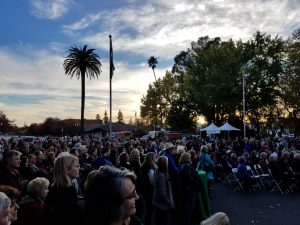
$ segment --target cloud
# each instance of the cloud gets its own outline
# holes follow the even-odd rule
[[[4,110],[8,117],[16,120],[17,125],[29,124],[33,122],[41,122],[47,117],[70,118],[80,118],[80,80],[68,78],[64,73],[62,64],[70,42],[81,43],[87,43],[89,47],[100,49],[100,54],[103,71],[98,80],[86,80],[86,104],[85,117],[91,119],[98,113],[102,117],[105,110],[109,113],[109,65],[108,60],[109,42],[108,35],[112,34],[116,69],[114,73],[112,86],[113,90],[113,122],[120,108],[126,120],[139,111],[141,97],[146,94],[149,84],[154,82],[153,74],[146,62],[149,57],[153,55],[158,58],[159,65],[156,69],[157,77],[163,77],[166,70],[171,68],[173,58],[182,51],[190,47],[191,42],[202,36],[219,37],[223,39],[249,39],[257,30],[286,37],[292,33],[295,29],[300,27],[299,14],[300,16],[299,0],[255,0],[251,1],[231,0],[167,0],[127,0],[112,8],[93,8],[93,12],[80,8],[80,14],[87,14],[75,21],[62,24],[60,28],[67,37],[68,43],[61,43],[57,38],[50,42],[44,50],[39,50],[29,44],[20,42],[14,46],[0,48],[0,110]],[[32,14],[39,18],[54,20],[63,16],[69,11],[75,0],[30,0],[32,8]],[[67,19],[77,18],[78,13]]]
[[[31,13],[38,18],[49,19],[56,19],[62,16],[67,13],[71,2],[71,0],[30,0],[30,2],[32,9]]]
[[[145,56],[156,55],[166,60],[170,60],[181,51],[190,47],[190,43],[197,40],[200,36],[220,37],[224,40],[231,38],[236,39],[248,39],[258,30],[275,35],[279,34],[285,37],[291,34],[293,30],[300,26],[298,16],[300,13],[300,7],[295,7],[297,4],[297,0],[271,0],[267,1],[263,0],[246,1],[234,0],[222,0],[204,1],[188,0],[184,1],[178,0],[162,1],[156,0],[126,5],[119,8],[104,11],[100,11],[82,18],[78,21],[63,27],[65,32],[76,36],[76,38],[81,37],[81,41],[88,43],[103,49],[107,49],[107,35],[112,34],[114,41],[114,50],[118,51]]]

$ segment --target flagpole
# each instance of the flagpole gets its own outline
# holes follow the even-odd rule
[[[112,81],[113,73],[115,69],[113,62],[113,56],[112,41],[112,37],[113,36],[109,35],[110,43],[110,51],[109,55],[110,69],[109,79],[110,87],[110,123],[109,127],[110,137],[110,141],[112,141]]]
[[[110,44],[110,54],[109,52],[110,56],[109,58],[110,60],[110,70],[109,79],[110,83],[109,81],[110,87],[110,123],[109,127],[110,137],[110,141],[112,141],[112,81],[111,83],[112,79],[112,64],[111,60],[112,56],[111,57],[112,53],[112,39],[111,41],[112,36],[110,35],[109,34]]]

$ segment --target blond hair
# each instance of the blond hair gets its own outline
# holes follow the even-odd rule
[[[75,156],[70,154],[57,158],[55,161],[54,167],[53,170],[53,186],[62,187],[68,187],[72,186],[72,182],[70,177],[68,176],[67,172],[77,161],[78,163],[78,158]]]
[[[130,156],[129,161],[132,162],[139,162],[137,163],[141,164],[140,161],[140,151],[138,149],[134,149],[130,152]]]
[[[192,163],[191,158],[191,154],[187,152],[184,152],[180,157],[179,161],[179,165],[185,164],[186,163],[190,163],[191,164]]]

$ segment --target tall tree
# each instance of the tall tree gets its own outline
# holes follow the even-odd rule
[[[224,42],[222,42],[220,38],[210,38],[206,36],[204,37],[200,37],[196,43],[192,43],[192,54],[187,54],[188,59],[183,61],[191,62],[185,67],[184,87],[190,92],[190,100],[194,103],[199,114],[203,115],[209,122],[213,121],[217,123],[221,123],[230,117],[235,115],[241,101],[241,88],[239,74],[240,69],[243,62],[241,58],[242,54],[242,48],[239,43],[237,45],[231,40]]]
[[[82,48],[76,46],[69,49],[68,52],[69,53],[65,60],[63,64],[66,75],[70,75],[71,79],[75,75],[79,80],[81,77],[81,124],[80,129],[82,138],[84,134],[84,120],[85,98],[85,75],[89,78],[98,78],[101,72],[101,67],[102,65],[100,61],[100,57],[95,53],[95,49],[87,49],[87,45],[83,45],[85,46]]]
[[[151,67],[152,68],[155,80],[156,82],[156,78],[155,71],[154,69],[156,68],[156,66],[158,63],[157,59],[153,56],[152,56],[148,59],[148,63],[149,67]]]
[[[131,118],[130,116],[129,123],[130,125],[134,125],[133,122],[132,116]]]
[[[299,90],[300,84],[300,29],[293,31],[292,37],[291,35],[286,42],[285,55],[286,56],[285,61],[285,71],[280,79],[281,103],[282,108],[289,118],[292,118],[295,127],[300,127],[299,121],[300,115],[300,88]]]
[[[258,134],[260,131],[260,122],[263,118],[267,119],[272,109],[277,107],[281,93],[279,90],[279,84],[280,78],[283,74],[284,63],[283,59],[284,53],[284,43],[281,37],[276,36],[274,37],[258,31],[254,35],[253,39],[245,43],[244,56],[251,58],[252,63],[246,70],[247,77],[246,78],[246,108],[247,116],[256,129]]]
[[[163,119],[166,119],[171,106],[172,102],[178,93],[177,94],[175,90],[176,84],[176,80],[168,70],[163,78],[164,79],[158,79],[154,84],[150,84],[146,96],[142,96],[140,110],[141,108],[141,117],[148,123],[152,125],[162,124]]]
[[[96,114],[96,120],[99,121],[100,121],[100,115],[98,114]]]
[[[108,118],[107,111],[105,109],[103,120],[106,125],[108,122]]]
[[[124,123],[123,113],[122,113],[120,109],[119,108],[118,117],[118,123]]]
[[[15,126],[13,123],[14,121],[8,119],[5,113],[1,111],[0,112],[0,134],[3,133],[8,133],[14,130]]]

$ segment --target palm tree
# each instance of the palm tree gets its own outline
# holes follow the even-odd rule
[[[158,64],[157,59],[153,56],[152,56],[148,59],[148,63],[149,67],[151,67],[152,68],[155,80],[156,82],[156,77],[154,69],[155,69],[157,64]]]
[[[81,77],[81,125],[80,129],[81,133],[81,137],[83,138],[84,132],[84,119],[85,97],[85,76],[92,78],[98,77],[102,71],[101,70],[102,63],[99,61],[100,57],[93,51],[96,49],[87,49],[87,44],[82,48],[78,48],[77,46],[71,47],[68,51],[68,55],[64,61],[63,65],[64,69],[66,75],[70,75],[71,79],[75,75],[79,80]]]

